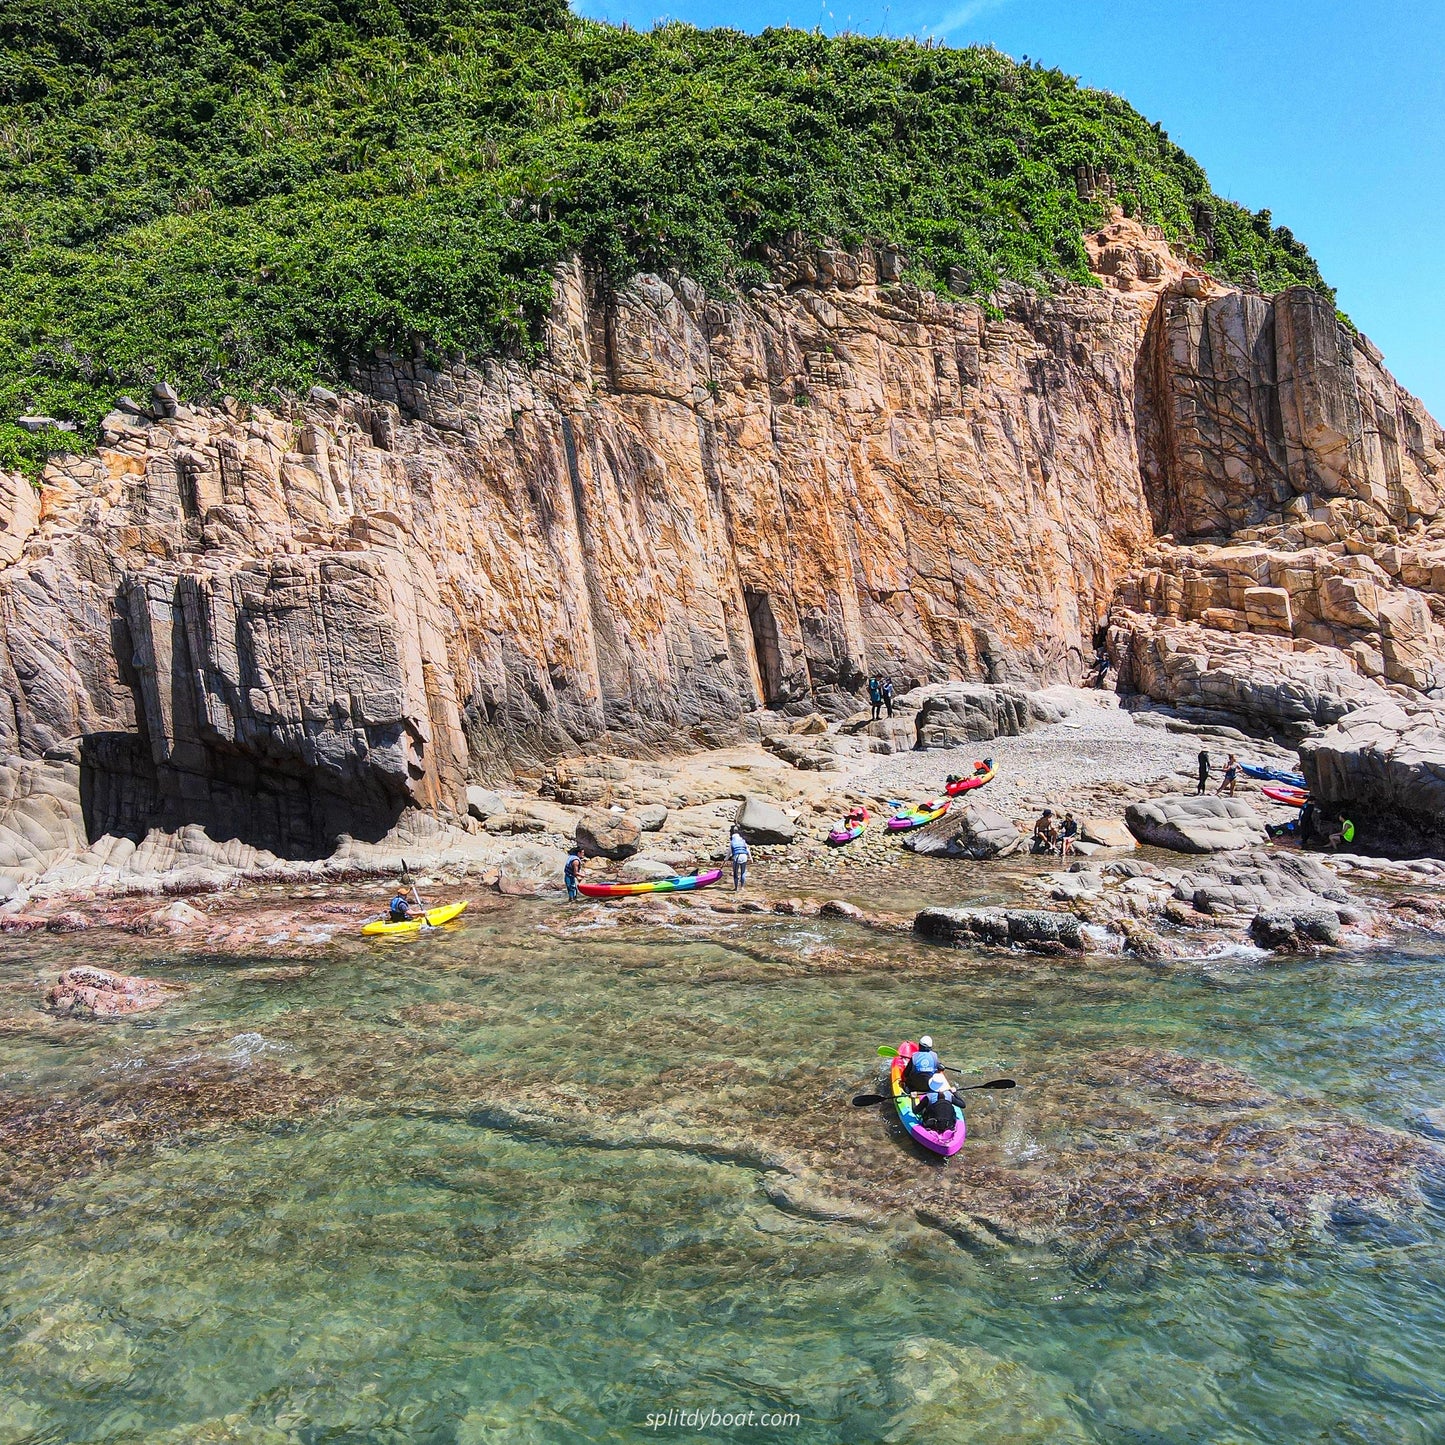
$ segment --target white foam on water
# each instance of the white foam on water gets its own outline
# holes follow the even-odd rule
[[[1198,961],[1212,961],[1231,960],[1245,962],[1254,962],[1270,956],[1269,951],[1252,944],[1241,942],[1222,942],[1209,945],[1199,952],[1179,956],[1179,962]]]
[[[291,1051],[290,1045],[269,1040],[258,1032],[247,1032],[236,1036],[230,1040],[229,1061],[246,1068],[259,1056],[267,1054],[283,1054]]]

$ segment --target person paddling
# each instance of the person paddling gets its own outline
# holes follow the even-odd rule
[[[403,891],[399,889],[390,902],[388,908],[388,918],[390,922],[397,923],[411,921],[413,916],[407,899]]]
[[[921,1120],[925,1127],[937,1133],[946,1133],[953,1128],[957,1120],[957,1112],[959,1108],[953,1088],[943,1072],[937,1071],[929,1078],[927,1092],[922,1101],[920,1113]]]
[[[938,1054],[934,1051],[932,1038],[924,1034],[919,1041],[919,1047],[910,1058],[904,1081],[905,1088],[914,1091],[923,1087],[932,1076],[940,1070],[941,1064]]]

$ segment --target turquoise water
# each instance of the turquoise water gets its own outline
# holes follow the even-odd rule
[[[1423,947],[1271,967],[1228,958],[1162,969],[1105,959],[1078,971],[971,959],[817,920],[753,920],[706,931],[640,926],[521,902],[476,915],[467,928],[411,944],[337,945],[299,977],[257,970],[257,958],[181,960],[85,943],[86,958],[187,982],[191,990],[161,1012],[109,1026],[36,1021],[31,984],[73,956],[54,939],[8,943],[0,970],[0,1081],[8,1095],[63,1108],[67,1139],[105,1140],[106,1158],[27,1155],[0,1236],[0,1445],[23,1441],[454,1442],[678,1439],[783,1441],[1422,1442],[1445,1440],[1445,1193],[1394,1218],[1348,1211],[1286,1247],[1192,1250],[1161,1240],[1089,1257],[1047,1244],[968,1245],[897,1208],[881,1219],[843,1220],[781,1198],[762,1154],[706,1142],[681,1100],[696,1092],[699,1118],[750,1121],[774,1140],[789,1134],[788,1096],[835,1104],[843,1131],[872,1138],[904,1191],[926,1166],[847,1097],[872,1077],[874,1046],[915,1031],[922,980],[931,1030],[960,1068],[1019,1077],[1013,1095],[974,1095],[970,1144],[949,1169],[1033,1151],[1045,1173],[1052,1146],[1089,1121],[1041,1116],[1033,1098],[1092,1052],[1145,1044],[1242,1068],[1305,1118],[1328,1113],[1398,1128],[1445,1099],[1445,953]],[[798,1418],[776,1425],[648,1426],[667,1410]],[[201,1119],[186,1112],[207,1089],[223,1104]],[[1175,1105],[1153,1103],[1161,1130],[1178,1121]]]

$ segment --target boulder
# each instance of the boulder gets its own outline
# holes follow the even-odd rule
[[[1084,942],[1080,920],[1070,913],[1039,910],[935,907],[923,910],[916,915],[913,928],[921,937],[949,944],[985,943],[997,946],[1016,946],[1032,951],[1048,953],[1083,952]]]
[[[626,860],[617,871],[618,875],[623,881],[630,882],[652,881],[676,876],[679,871],[677,867],[665,860],[639,855]]]
[[[152,1009],[164,1001],[165,985],[157,980],[119,974],[96,967],[81,965],[65,971],[47,993],[47,1004],[56,1013],[81,1018],[109,1018]]]
[[[915,721],[917,746],[921,748],[946,747],[1004,736],[1017,736],[1033,727],[1039,719],[1027,693],[1021,689],[985,684],[951,682],[931,685],[905,694],[903,699],[917,714]],[[1050,721],[1055,714],[1050,711],[1046,715]]]
[[[624,813],[589,811],[577,821],[575,836],[576,845],[585,855],[620,860],[631,857],[639,851],[641,830],[637,820]]]
[[[750,844],[787,844],[793,842],[796,832],[796,823],[781,808],[755,795],[747,795],[734,816],[734,824]]]
[[[1136,846],[1136,842],[1126,823],[1120,819],[1087,818],[1080,822],[1080,838],[1085,842],[1112,849],[1133,850]]]
[[[1247,847],[1266,842],[1265,825],[1250,805],[1241,799],[1213,796],[1174,795],[1159,799],[1131,804],[1126,810],[1125,822],[1139,843],[1179,852],[1201,854]]]
[[[501,893],[511,896],[535,896],[562,890],[566,854],[559,849],[536,844],[522,844],[503,855],[498,864],[498,888]]]
[[[1323,734],[1300,745],[1301,766],[1314,799],[1326,808],[1348,813],[1357,830],[1354,848],[1361,853],[1445,856],[1445,702],[1424,699],[1385,702],[1350,713]]]
[[[484,822],[493,817],[505,814],[507,805],[497,792],[474,785],[470,785],[464,790],[468,815],[479,821]]]
[[[949,813],[935,823],[905,835],[904,848],[924,856],[987,859],[1007,856],[1020,850],[1024,841],[1008,817],[982,803],[975,803]]]
[[[1288,910],[1280,909],[1257,913],[1250,925],[1250,935],[1259,946],[1283,952],[1309,951],[1311,945],[1339,946],[1340,938],[1340,921],[1337,911],[1331,908],[1314,907]]]
[[[642,832],[659,832],[665,827],[669,814],[666,806],[659,804],[645,806],[637,810],[634,815]]]
[[[794,721],[791,726],[791,732],[796,735],[819,736],[826,734],[828,730],[828,721],[822,714],[814,712]]]

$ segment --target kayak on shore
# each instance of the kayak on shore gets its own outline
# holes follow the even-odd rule
[[[903,1088],[903,1080],[909,1060],[919,1047],[917,1043],[910,1041],[901,1044],[890,1065],[890,1088],[898,1115],[906,1132],[921,1146],[945,1157],[953,1155],[961,1148],[966,1136],[966,1123],[961,1107],[956,1110],[956,1124],[945,1133],[940,1133],[925,1126],[915,1107],[915,1098]]]
[[[713,885],[722,877],[722,869],[712,869],[692,875],[682,875],[633,883],[607,882],[578,884],[579,893],[590,898],[619,898],[685,891],[693,891]]]
[[[1279,784],[1265,786],[1262,790],[1264,797],[1288,806],[1302,806],[1308,801],[1309,795],[1307,789],[1300,787],[1295,787]]]
[[[902,831],[920,827],[934,821],[945,814],[951,805],[952,800],[946,796],[915,804],[888,820],[887,828],[892,831]]]
[[[369,921],[362,926],[362,934],[374,936],[381,935],[392,936],[418,933],[424,929],[435,929],[453,921],[465,911],[468,905],[466,901],[426,909],[409,919],[394,922],[385,916]]]
[[[855,814],[850,814],[842,825],[830,831],[827,838],[828,845],[836,847],[845,846],[860,837],[866,830],[870,817],[866,809],[858,809]]]
[[[954,797],[985,785],[995,777],[996,771],[992,758],[974,762],[974,771],[972,775],[960,777],[950,777],[946,783],[945,792],[947,796]]]
[[[1240,764],[1240,769],[1246,776],[1258,780],[1283,784],[1297,788],[1303,788],[1307,785],[1303,774],[1260,765]]]

